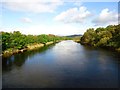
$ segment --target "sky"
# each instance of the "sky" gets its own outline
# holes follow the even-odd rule
[[[63,35],[83,34],[89,28],[105,27],[108,25],[116,25],[118,22],[118,2],[114,0],[114,3],[113,1],[109,2],[84,2],[81,0],[36,0],[2,0],[2,2],[0,2],[0,31],[11,32],[15,31],[19,31],[24,34],[30,34],[34,35],[45,34],[52,34],[65,36]]]

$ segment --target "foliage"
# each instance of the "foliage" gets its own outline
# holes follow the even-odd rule
[[[102,27],[95,29],[97,30],[92,29],[88,29],[81,38],[81,44],[84,44],[97,47],[109,47],[116,48],[120,48],[120,24],[118,25],[110,25],[105,28],[102,28]]]
[[[56,42],[58,40],[62,40],[69,39],[67,37],[63,37],[57,36],[51,34],[47,35],[44,34],[40,35],[26,35],[22,34],[18,31],[14,31],[13,33],[4,32],[0,32],[2,35],[2,51],[12,48],[13,49],[22,49],[28,47],[26,46],[32,44],[36,44],[43,43],[44,44],[51,41]]]

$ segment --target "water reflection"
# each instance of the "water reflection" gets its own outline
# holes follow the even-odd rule
[[[19,88],[24,87],[35,88],[58,87],[58,88],[62,87],[66,88],[67,87],[71,88],[72,87],[82,87],[80,88],[89,87],[93,87],[91,88],[97,87],[101,87],[105,88],[107,87],[111,88],[118,87],[118,68],[119,62],[118,64],[119,59],[119,55],[118,55],[114,52],[110,52],[105,50],[92,48],[93,47],[85,47],[81,45],[70,40],[67,41],[63,41],[52,46],[46,47],[33,51],[27,52],[20,54],[14,55],[10,58],[4,59],[3,64],[3,87],[15,87]]]
[[[3,58],[2,62],[2,66],[3,68],[2,67],[3,71],[8,71],[13,69],[11,68],[15,68],[12,66],[21,67],[25,62],[25,61],[32,57],[38,53],[43,53],[51,47],[55,45],[54,44],[52,45],[46,46],[42,48],[36,50],[30,51],[29,51],[22,53],[14,55],[10,56],[12,57],[7,58]]]

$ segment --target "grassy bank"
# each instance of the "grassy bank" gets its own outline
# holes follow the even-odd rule
[[[80,40],[72,40],[75,42],[80,43]]]
[[[2,46],[2,56],[9,56],[17,53],[21,53],[28,50],[31,50],[42,47],[45,45],[49,45],[57,42],[63,40],[67,40],[70,38],[63,36],[58,36],[51,34],[45,35],[47,34],[33,35],[27,35],[23,34],[18,31],[13,31],[15,32],[0,32],[0,37],[1,35],[0,42],[0,46]]]
[[[61,41],[54,42],[50,41],[52,42],[48,42],[44,44],[41,43],[37,44],[32,44],[27,46],[26,48],[22,49],[18,50],[20,49],[16,49],[10,48],[4,51],[3,50],[2,57],[8,57],[15,54],[22,53],[26,51],[31,51],[36,49],[41,48],[45,46],[47,46]]]
[[[77,37],[73,37],[72,40],[75,42],[80,43],[80,38],[83,36],[75,36]]]

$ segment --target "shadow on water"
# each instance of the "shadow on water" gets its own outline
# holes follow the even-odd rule
[[[31,51],[28,51],[14,55],[11,56],[7,58],[2,58],[2,70],[6,72],[7,71],[13,70],[11,69],[15,67],[13,66],[17,67],[21,67],[25,62],[28,57],[30,57],[28,58],[32,57],[37,54],[42,53],[43,53],[47,50],[53,47],[55,44],[53,44],[51,45],[45,46],[41,48],[36,49]]]
[[[91,46],[85,46],[85,45],[82,45],[80,44],[82,46],[82,48],[84,48],[85,50],[84,50],[86,52],[86,55],[87,55],[87,53],[93,53],[94,55],[96,55],[97,58],[97,55],[101,55],[101,56],[108,56],[112,58],[117,58],[115,59],[117,63],[119,63],[120,64],[120,53],[113,50],[112,51],[104,48],[96,48]],[[87,51],[87,52],[86,51]]]

